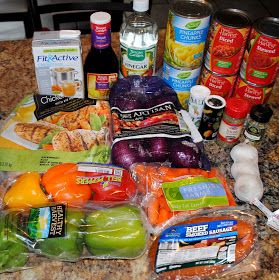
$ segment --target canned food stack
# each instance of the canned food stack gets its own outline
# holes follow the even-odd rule
[[[207,44],[207,48],[204,66],[201,74],[200,81],[201,84],[206,86],[211,90],[211,94],[220,96],[224,98],[228,98],[233,94],[233,90],[240,67],[245,48],[246,42],[248,38],[250,30],[251,22],[248,15],[243,11],[236,9],[225,9],[215,12],[213,20],[209,32]]]
[[[256,20],[251,31],[247,46],[242,63],[239,76],[237,80],[233,95],[240,98],[248,100],[250,104],[250,107],[257,104],[262,104],[267,102],[271,94],[272,89],[275,82],[279,67],[279,18],[265,17]]]
[[[184,109],[188,107],[187,103],[189,98],[191,87],[197,84],[201,69],[206,39],[209,27],[212,10],[210,3],[204,0],[174,0],[170,7],[167,25],[163,69],[162,75],[164,80],[176,91],[180,102]]]

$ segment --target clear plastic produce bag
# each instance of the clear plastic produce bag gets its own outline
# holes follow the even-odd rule
[[[64,204],[53,204],[35,208],[31,208],[2,211],[0,215],[0,272],[13,271],[33,266],[34,264],[34,258],[43,256],[42,260],[53,259],[57,260],[74,262],[86,258],[109,259],[131,259],[139,257],[145,252],[148,236],[148,232],[145,225],[145,217],[141,210],[137,206],[130,204],[107,205],[106,207],[97,206],[92,204],[84,208],[76,208],[68,207]]]

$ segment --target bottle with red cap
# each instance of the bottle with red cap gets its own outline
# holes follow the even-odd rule
[[[241,134],[250,106],[248,101],[243,99],[233,97],[226,100],[226,104],[227,103],[219,129],[217,137],[217,142],[220,144],[231,145],[235,144],[238,140]]]
[[[109,99],[109,91],[113,84],[117,81],[118,77],[119,65],[117,57],[111,45],[111,17],[109,13],[103,12],[95,12],[90,16],[91,28],[91,48],[86,58],[84,66],[85,83],[85,87],[86,97],[89,99]]]

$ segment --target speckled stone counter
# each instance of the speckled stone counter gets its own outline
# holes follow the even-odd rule
[[[145,255],[136,260],[83,260],[76,263],[63,263],[55,261],[46,262],[39,258],[35,258],[34,263],[35,267],[18,272],[1,274],[0,280],[17,279],[26,279],[30,280],[37,279],[55,280],[66,279],[76,280],[78,279],[111,280],[147,280],[151,278],[150,271],[148,265],[147,255]],[[31,40],[0,42],[0,109],[1,117],[5,118],[22,98],[28,93],[36,91],[37,87],[35,77],[31,46]],[[279,208],[279,178],[278,174],[279,158],[279,150],[278,139],[279,131],[278,127],[279,119],[279,77],[269,102],[271,104],[274,114],[270,122],[266,135],[259,148],[259,165],[264,187],[264,196],[262,200],[267,207],[274,211]],[[254,207],[246,205],[251,212],[256,215],[259,240],[258,245],[259,259],[258,263],[260,268],[255,271],[243,273],[235,276],[226,276],[219,279],[279,279],[279,233],[265,226],[266,219],[261,212]],[[229,150],[225,150],[221,148],[214,142],[206,143],[206,149],[211,160],[214,165],[218,165],[226,174],[229,179],[231,179],[229,170],[232,162],[229,156]],[[160,68],[162,64],[164,44],[164,31],[161,31],[158,46],[157,68]],[[82,37],[83,55],[85,57],[90,47],[90,36]],[[113,47],[118,54],[119,47],[118,34],[113,34],[112,41]]]

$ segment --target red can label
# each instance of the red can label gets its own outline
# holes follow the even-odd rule
[[[250,29],[250,27],[240,29],[227,27],[221,25],[217,22],[214,22],[210,29],[209,41],[209,45],[206,56],[205,63],[206,67],[210,70],[217,73],[222,74],[229,75],[233,75],[237,73],[239,69],[244,51],[246,42]]]
[[[228,76],[223,76],[217,75],[208,70],[204,67],[201,74],[200,78],[200,82],[203,86],[204,85],[210,89],[211,93],[212,94],[221,96],[225,98],[229,97],[232,95],[234,86],[237,76],[238,75]]]
[[[268,85],[274,83],[278,72],[279,66],[279,39],[270,38],[264,35],[260,34],[255,30],[253,29],[249,39],[249,43],[248,47],[245,52],[244,59],[241,68],[241,73],[244,78],[248,81],[260,85]]]
[[[271,85],[264,87],[260,87],[249,84],[240,77],[238,77],[235,88],[233,96],[244,99],[248,100],[252,107],[253,105],[266,103],[271,95],[272,87]]]

